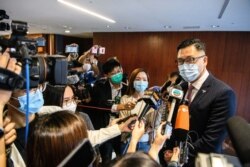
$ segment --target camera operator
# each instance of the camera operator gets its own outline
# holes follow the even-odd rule
[[[9,146],[13,143],[16,138],[16,132],[14,128],[14,123],[12,122],[10,117],[4,115],[4,108],[5,106],[8,102],[10,98],[12,92],[8,90],[3,90],[1,86],[0,89],[0,165],[1,167],[5,167],[7,158],[9,155]],[[15,74],[20,74],[21,70],[21,68],[19,62],[17,63],[16,59],[14,58],[10,58],[10,56],[8,52],[8,48],[3,54],[0,51],[0,68],[3,70],[7,70],[17,73]]]

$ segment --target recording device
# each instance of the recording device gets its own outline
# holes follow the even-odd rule
[[[64,160],[56,167],[86,167],[91,166],[94,161],[96,157],[96,154],[91,144],[88,139],[85,138],[75,149],[71,151],[69,155],[64,158]]]
[[[41,83],[48,81],[52,84],[57,84],[61,85],[67,83],[68,63],[66,57],[58,55],[43,57],[36,55],[37,51],[37,43],[35,40],[26,38],[25,36],[28,30],[28,26],[26,22],[16,21],[12,21],[11,26],[12,33],[10,39],[4,38],[2,35],[0,38],[0,51],[4,52],[6,48],[10,48],[10,56],[15,58],[19,61],[23,63],[23,67],[27,64],[29,64],[29,68],[30,74],[29,73],[30,83],[30,87],[37,87]],[[0,69],[0,87],[7,90],[21,89],[25,89],[25,82],[26,82],[24,78],[26,74],[26,69],[22,68],[21,76],[14,73],[9,72],[5,69]],[[6,13],[0,10],[0,20],[5,17]]]
[[[161,131],[162,135],[164,135],[171,136],[173,127],[172,128],[172,124],[168,122],[168,123],[165,124],[167,125],[163,125],[162,129],[162,133]]]
[[[247,121],[242,118],[238,116],[233,116],[235,117],[230,118],[227,123],[227,127],[229,135],[230,138],[237,154],[243,166],[250,166],[250,157],[249,159],[250,151],[250,147],[249,143],[250,139],[250,125]]]
[[[65,49],[65,53],[78,53],[79,49],[79,46],[77,45],[66,45]]]
[[[101,47],[101,46],[96,45],[92,47],[91,50],[91,54],[98,56],[102,54],[105,54],[105,47]]]

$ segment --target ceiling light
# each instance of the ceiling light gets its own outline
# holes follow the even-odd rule
[[[170,29],[172,27],[168,25],[165,25],[164,28],[166,29]]]
[[[63,4],[78,10],[91,15],[107,21],[113,23],[115,23],[115,21],[111,19],[106,17],[99,14],[86,9],[81,7],[78,5],[73,4],[73,3],[62,0],[56,0],[59,2]]]
[[[65,33],[70,33],[70,30],[65,30]]]
[[[211,25],[212,28],[219,28],[221,26],[217,25]]]
[[[128,26],[125,26],[124,29],[129,30],[132,28]]]

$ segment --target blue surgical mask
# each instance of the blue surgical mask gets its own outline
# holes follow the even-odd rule
[[[184,63],[184,64],[178,66],[178,67],[180,74],[184,80],[188,82],[192,82],[196,80],[198,78],[199,74],[200,74],[199,69],[197,64],[188,64]]]
[[[33,92],[30,92],[29,97],[29,114],[33,114],[38,112],[43,105],[44,103],[44,101],[42,93],[40,90],[37,90]],[[25,93],[25,95],[18,97],[18,100],[20,105],[21,106],[17,109],[24,114],[26,114],[27,102],[27,96]]]
[[[144,92],[148,86],[148,81],[135,81],[133,82],[135,90],[138,92]]]

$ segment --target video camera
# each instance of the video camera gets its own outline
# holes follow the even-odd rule
[[[40,56],[36,55],[37,51],[37,42],[33,39],[29,39],[25,37],[28,30],[28,26],[26,22],[16,21],[12,21],[11,26],[10,25],[12,31],[10,39],[8,39],[2,36],[0,38],[0,52],[4,52],[6,48],[10,48],[10,56],[15,58],[19,61],[24,65],[28,63],[30,72],[29,76],[30,80],[30,87],[37,87],[39,83],[44,83],[46,80],[52,84],[62,85],[67,83],[68,63],[66,57],[60,55],[56,55],[45,57]],[[24,77],[26,73],[24,66],[22,69],[21,76],[18,75],[5,69],[0,68],[0,86],[2,89],[11,90],[18,88],[23,90],[25,87],[25,81]],[[0,10],[0,20],[8,18],[4,10]]]

